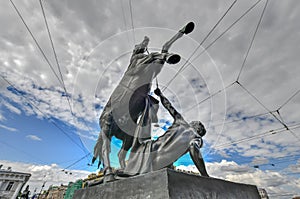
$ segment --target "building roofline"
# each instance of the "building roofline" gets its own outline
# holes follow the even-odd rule
[[[0,169],[0,173],[10,173],[14,174],[23,175],[31,176],[31,174],[30,173],[26,173],[13,171],[8,170]]]

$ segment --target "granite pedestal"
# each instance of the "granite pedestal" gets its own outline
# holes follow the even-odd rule
[[[171,199],[227,199],[260,199],[260,197],[256,186],[231,182],[219,179],[203,177],[196,175],[184,173],[168,169],[163,169],[161,170],[141,175],[94,186],[83,189],[77,190],[74,195],[73,199],[118,199],[122,198],[127,199]]]

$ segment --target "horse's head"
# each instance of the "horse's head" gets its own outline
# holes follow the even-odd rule
[[[149,43],[149,39],[150,41],[149,37],[145,36],[144,35],[144,40],[139,44],[135,45],[135,47],[133,51],[134,54],[137,54],[146,52],[147,47]]]

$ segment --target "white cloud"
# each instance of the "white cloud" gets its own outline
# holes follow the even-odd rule
[[[39,137],[35,135],[27,135],[26,138],[27,138],[34,141],[41,141],[43,140]]]
[[[57,164],[43,165],[27,163],[19,162],[13,162],[4,160],[0,160],[1,164],[3,164],[5,168],[6,167],[12,167],[13,171],[29,173],[31,174],[31,176],[27,184],[29,185],[32,194],[35,188],[36,188],[39,192],[44,181],[45,182],[46,182],[44,190],[45,189],[49,189],[47,188],[51,185],[59,185],[63,184],[66,185],[70,182],[74,182],[79,179],[83,179],[87,177],[87,175],[91,173],[87,171],[77,170],[68,170],[69,173],[72,173],[72,175],[68,175],[63,172],[62,173],[62,168],[60,168]]]
[[[21,114],[21,110],[14,106],[8,103],[3,100],[1,100],[2,104],[1,105],[5,106],[8,110],[16,114]]]
[[[19,131],[17,129],[3,125],[0,124],[0,128],[6,129],[6,130],[14,132]]]
[[[5,121],[6,120],[2,113],[1,112],[0,110],[0,121]]]

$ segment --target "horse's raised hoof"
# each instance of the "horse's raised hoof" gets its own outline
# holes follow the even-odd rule
[[[166,62],[169,64],[177,64],[181,59],[180,55],[176,54],[173,54],[171,53],[167,55],[166,58]]]
[[[185,33],[183,34],[188,34],[192,32],[194,28],[195,24],[193,22],[189,22],[186,26],[181,29],[180,32]]]

